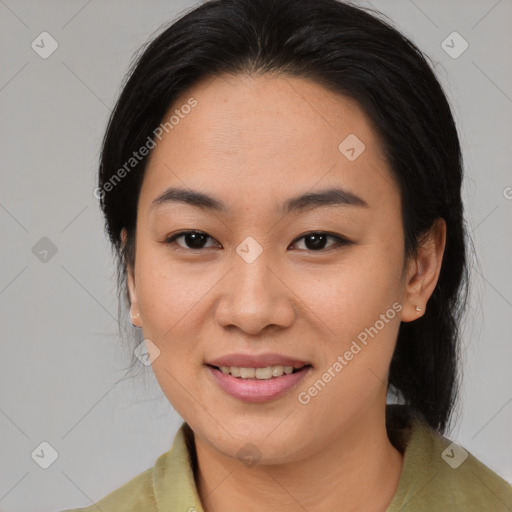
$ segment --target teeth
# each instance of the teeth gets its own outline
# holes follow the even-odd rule
[[[255,377],[258,379],[264,379],[266,380],[272,378],[272,367],[266,367],[264,368],[257,368],[255,371]]]
[[[254,378],[255,376],[255,369],[253,368],[240,368],[240,377],[243,378],[247,379],[248,378]]]
[[[246,379],[252,379],[267,380],[276,377],[280,377],[284,374],[289,374],[293,373],[293,366],[288,366],[277,365],[260,368],[251,368],[230,366],[232,367],[225,366],[221,366],[220,369],[224,374],[230,374],[231,376]]]

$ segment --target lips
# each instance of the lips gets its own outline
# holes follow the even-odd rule
[[[292,366],[296,369],[312,364],[307,361],[301,360],[293,357],[272,353],[266,353],[257,355],[243,354],[239,353],[237,354],[228,354],[205,362],[207,365],[219,368],[222,366],[232,367],[230,366],[249,368],[264,368],[270,366]]]
[[[276,378],[273,377],[267,380],[260,380],[257,378],[238,378],[224,373],[214,366],[210,365],[205,365],[208,370],[207,374],[214,384],[226,394],[240,401],[252,403],[262,403],[277,400],[289,394],[312,370],[312,365],[306,365],[293,373],[289,374],[285,374]]]

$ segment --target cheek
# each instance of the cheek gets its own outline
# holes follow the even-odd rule
[[[366,408],[382,390],[388,378],[388,372],[400,324],[401,305],[392,289],[397,286],[390,280],[375,281],[374,276],[368,271],[360,274],[353,272],[347,275],[344,281],[330,287],[328,293],[311,298],[315,315],[310,314],[310,318],[319,317],[322,321],[315,330],[319,349],[316,353],[322,357],[315,376],[297,391],[300,405],[299,410],[314,422],[313,418],[318,418],[319,428],[326,428],[329,424],[335,432],[337,424],[342,423],[359,414],[362,408]]]
[[[391,309],[389,316],[395,316],[396,309],[392,305],[401,302],[401,256],[394,248],[375,245],[360,246],[352,257],[344,259],[337,265],[333,265],[327,273],[325,268],[317,268],[301,274],[300,279],[296,279],[294,289],[307,307],[303,313],[311,317],[311,313],[307,313],[308,309],[316,314],[312,317],[321,321],[319,327],[328,334],[341,340],[354,337],[361,331],[375,323],[383,313]]]
[[[208,289],[212,287],[215,281],[214,277],[204,272],[191,272],[190,268],[198,266],[189,265],[188,269],[171,262],[170,258],[156,251],[148,251],[142,254],[138,261],[137,276],[137,299],[145,327],[159,337],[170,335],[175,331],[186,328],[193,329],[195,325],[187,321],[187,316],[197,306]]]
[[[334,400],[333,407],[364,401],[378,389],[386,379],[400,324],[401,298],[401,254],[396,245],[374,244],[359,248],[357,257],[347,259],[326,278],[309,274],[307,280],[302,282],[299,295],[307,298],[306,303],[314,314],[308,313],[309,317],[316,322],[316,332],[322,348],[322,359],[318,374],[328,373],[322,381],[328,381],[329,391],[320,393],[322,397],[316,400],[316,406],[326,406],[329,400]]]
[[[206,291],[214,284],[213,276],[193,274],[183,271],[183,266],[170,264],[170,259],[156,252],[152,254],[148,251],[138,259],[137,294],[141,315],[144,320],[144,337],[152,340],[159,349],[159,355],[152,363],[152,368],[161,389],[177,412],[184,417],[189,418],[201,414],[201,407],[195,410],[197,403],[191,396],[197,397],[201,396],[200,390],[196,389],[197,369],[202,363],[202,359],[198,357],[198,346],[203,326],[196,320]]]

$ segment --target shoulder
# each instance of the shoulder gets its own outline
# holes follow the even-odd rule
[[[460,445],[455,443],[431,429],[425,435],[431,437],[430,452],[432,457],[425,461],[428,465],[431,481],[428,486],[432,492],[425,493],[424,500],[425,504],[445,503],[450,506],[450,510],[472,511],[477,510],[510,511],[512,507],[512,486]]]
[[[412,512],[428,510],[435,511],[465,512],[491,510],[495,512],[512,510],[512,486],[460,445],[445,437],[420,420],[414,419],[409,430],[404,457],[402,473],[396,494],[387,512],[404,511]]]
[[[176,433],[171,449],[158,457],[153,467],[144,471],[94,504],[85,508],[78,508],[63,510],[59,512],[96,512],[100,510],[104,512],[157,512],[163,504],[168,510],[182,510],[186,511],[195,507],[197,511],[201,510],[194,480],[194,446],[193,433],[187,424],[183,423]]]

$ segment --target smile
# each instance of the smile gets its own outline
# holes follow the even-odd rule
[[[272,366],[254,368],[252,367],[222,366],[218,367],[224,374],[228,374],[237,378],[267,380],[273,378],[280,377],[284,374],[289,374],[297,372],[302,368],[295,368],[292,366],[276,365]]]
[[[208,365],[206,366],[215,383],[224,392],[240,400],[248,402],[260,402],[269,401],[283,396],[298,384],[309,372],[312,368],[310,364],[297,368],[290,366],[284,366],[278,365],[254,368],[248,367],[223,366],[219,367]]]

